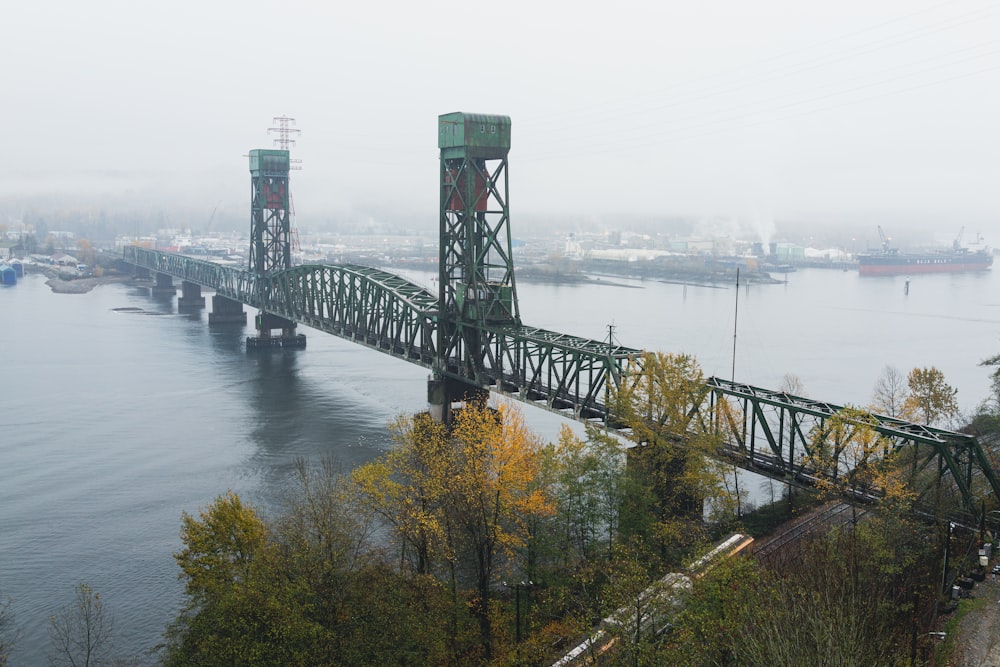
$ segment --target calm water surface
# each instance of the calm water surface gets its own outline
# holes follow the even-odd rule
[[[139,655],[155,645],[184,600],[172,553],[179,549],[180,513],[196,511],[230,488],[264,509],[276,508],[292,477],[295,458],[333,455],[349,469],[392,446],[385,425],[392,417],[424,408],[427,371],[306,328],[308,350],[246,355],[243,327],[208,330],[206,313],[177,314],[175,298],[151,296],[147,288],[110,284],[83,295],[52,294],[40,276],[30,276],[0,293],[0,593],[11,598],[22,636],[13,657],[16,665],[44,664],[49,649],[48,618],[71,600],[75,584],[88,582],[115,612],[119,652]],[[838,403],[864,404],[882,367],[938,366],[956,388],[963,409],[972,409],[989,391],[988,372],[977,363],[1000,350],[1000,281],[996,273],[912,277],[909,295],[904,295],[903,278],[860,278],[853,272],[809,270],[791,274],[784,285],[753,285],[740,289],[735,364],[737,380],[777,388],[786,372],[797,375],[811,397]],[[612,323],[617,341],[628,346],[696,354],[707,374],[731,376],[736,290],[604,278],[621,286],[518,285],[523,320],[531,325],[604,340]],[[544,437],[554,439],[560,419],[530,407],[527,418]],[[409,274],[416,281],[432,286],[430,274]]]

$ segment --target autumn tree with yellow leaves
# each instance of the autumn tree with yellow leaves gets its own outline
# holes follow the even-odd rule
[[[857,502],[878,498],[883,509],[900,515],[917,496],[909,485],[909,475],[900,467],[899,456],[890,439],[877,431],[878,421],[872,413],[859,408],[845,407],[836,413],[814,432],[807,464],[816,474],[815,487],[829,497],[846,499],[852,502],[852,512],[857,513]]]
[[[451,571],[453,583],[467,574],[474,590],[473,607],[478,618],[484,658],[491,659],[493,638],[491,604],[502,568],[516,570],[520,552],[528,543],[530,517],[549,515],[555,510],[551,500],[537,480],[542,468],[542,442],[528,430],[521,412],[505,404],[494,409],[482,403],[470,403],[456,414],[450,428],[433,422],[427,415],[401,418],[392,426],[400,446],[381,460],[354,470],[353,477],[363,498],[388,522],[399,540],[401,554],[419,573],[442,567]]]
[[[399,417],[390,424],[390,431],[399,446],[382,457],[353,471],[352,477],[363,503],[389,525],[397,538],[401,565],[408,564],[416,574],[430,574],[433,567],[453,560],[448,546],[449,516],[445,511],[446,489],[454,462],[450,440],[445,425],[432,419],[426,412],[408,417]]]
[[[185,577],[187,593],[195,596],[209,594],[226,585],[246,579],[255,555],[267,547],[267,529],[252,506],[245,504],[238,495],[230,491],[215,500],[210,506],[200,511],[197,517],[186,513],[182,513],[182,525],[181,538],[186,547],[174,556]]]
[[[629,437],[637,446],[630,450],[629,475],[632,482],[628,510],[622,515],[622,530],[624,534],[643,536],[658,547],[660,555],[670,564],[680,564],[691,548],[706,537],[704,518],[705,502],[723,497],[724,468],[715,456],[723,440],[715,427],[694,418],[708,393],[703,372],[692,355],[655,352],[647,352],[626,371],[620,387],[610,393],[609,406],[614,417],[628,429]]]
[[[946,382],[943,372],[933,366],[928,368],[915,368],[906,376],[909,393],[903,404],[907,414],[927,425],[935,425],[945,420],[952,419],[959,415],[959,407],[956,399],[957,391]]]

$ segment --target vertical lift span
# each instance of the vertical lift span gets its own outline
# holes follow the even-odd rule
[[[457,112],[440,115],[438,126],[440,157],[440,229],[437,355],[428,387],[428,396],[432,417],[449,422],[453,402],[484,397],[489,382],[484,365],[485,351],[492,342],[494,328],[520,325],[511,251],[508,198],[508,155],[510,147],[511,124],[510,117]]]
[[[249,160],[251,179],[251,237],[249,269],[255,276],[265,278],[272,274],[291,268],[290,194],[289,187],[290,158],[288,150],[266,149],[255,149],[250,151]],[[296,323],[261,309],[255,319],[256,336],[246,338],[247,350],[273,347],[304,348],[306,344],[305,334],[296,334]]]

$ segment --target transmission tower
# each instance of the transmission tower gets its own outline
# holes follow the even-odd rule
[[[268,128],[268,134],[275,133],[279,135],[272,142],[282,150],[288,151],[290,147],[296,145],[296,139],[291,137],[301,134],[301,130],[293,127],[296,122],[294,118],[283,116],[273,117],[273,123],[277,126]],[[301,159],[290,159],[290,170],[300,170]]]

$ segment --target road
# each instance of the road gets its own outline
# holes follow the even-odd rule
[[[975,598],[985,603],[981,608],[969,613],[961,620],[954,639],[954,649],[947,663],[948,667],[1000,667],[1000,580],[994,575],[987,575],[986,580],[976,585],[973,591]]]

